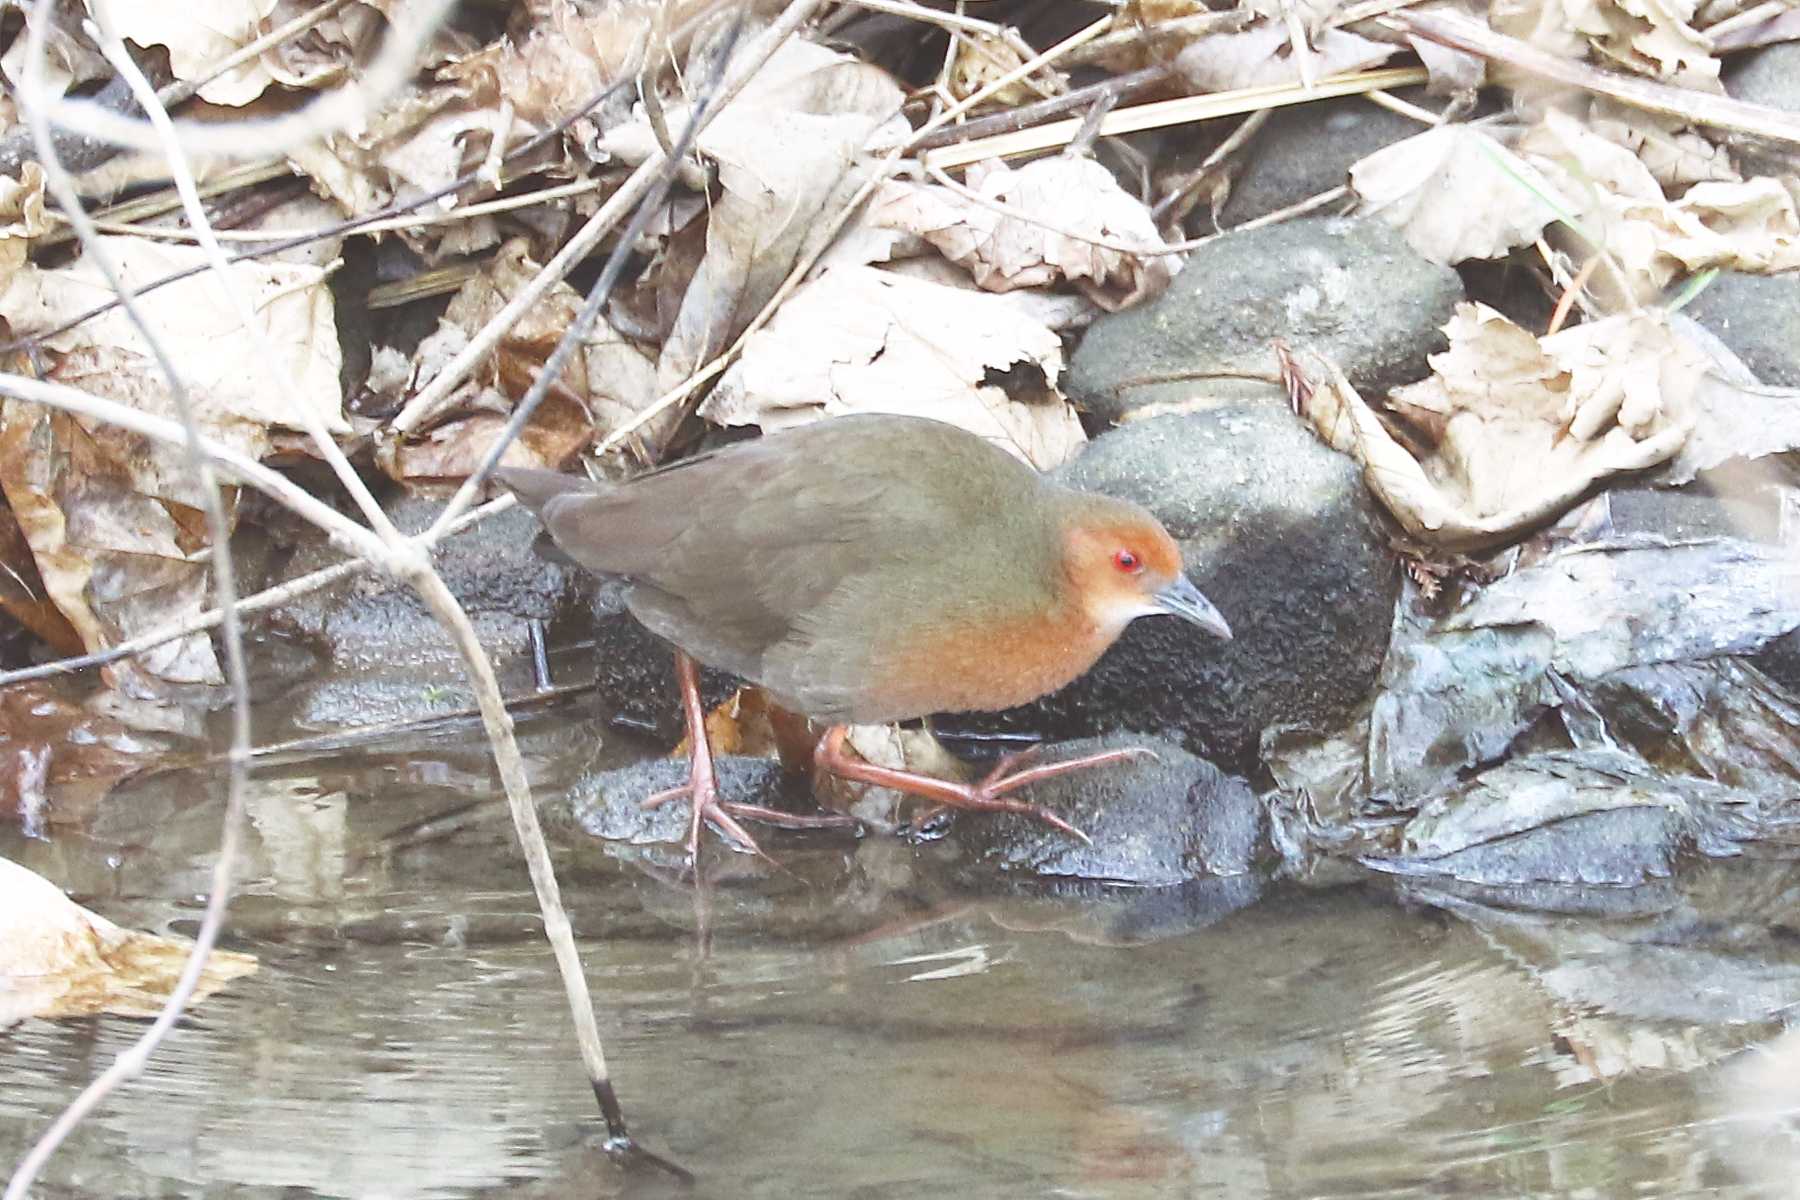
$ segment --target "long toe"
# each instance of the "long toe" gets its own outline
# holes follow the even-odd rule
[[[1069,837],[1078,838],[1091,847],[1095,841],[1041,804],[1029,804],[1025,801],[1013,801],[984,784],[971,789],[957,801],[948,801],[950,808],[971,808],[992,813],[1018,813],[1023,817],[1034,817],[1055,829],[1062,829]]]
[[[1049,779],[1076,772],[1110,766],[1142,758],[1155,758],[1154,752],[1141,747],[1126,747],[1097,753],[1073,759],[1027,766],[998,777],[991,773],[979,786],[982,791],[990,795],[997,796]]]
[[[767,859],[768,857],[754,839],[728,810],[731,806],[721,803],[715,797],[696,805],[693,831],[690,835],[689,854],[698,854],[698,831],[701,824],[709,822],[724,835],[736,850]]]
[[[734,801],[722,801],[720,807],[733,817],[756,821],[782,828],[800,830],[850,828],[859,825],[857,819],[849,815],[822,811],[816,814],[797,814],[763,806]]]

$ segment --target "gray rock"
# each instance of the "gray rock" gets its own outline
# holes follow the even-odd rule
[[[1170,887],[1208,876],[1241,876],[1249,873],[1267,834],[1262,806],[1242,779],[1224,774],[1211,764],[1173,745],[1117,736],[1058,745],[1045,759],[1049,762],[1126,746],[1150,749],[1156,756],[1053,778],[1033,786],[1029,798],[1089,834],[1090,846],[1030,816],[959,814],[956,838],[971,853],[971,879],[991,878],[993,872],[1032,882],[1122,884],[1138,887]]]
[[[1724,271],[1690,302],[1683,312],[1717,336],[1765,384],[1786,387],[1800,386],[1800,271],[1768,276]]]
[[[689,767],[685,759],[658,758],[582,775],[566,792],[540,801],[540,812],[548,828],[564,833],[635,846],[664,844],[683,849],[690,830],[691,808],[686,799],[677,798],[651,809],[643,808],[643,799],[689,782]],[[800,811],[810,802],[799,785],[772,760],[720,755],[714,759],[722,796],[751,803]]]
[[[460,658],[434,617],[411,589],[366,571],[253,619],[251,634],[268,644],[262,659],[283,662],[296,722],[308,728],[335,728],[435,715],[474,705]],[[472,619],[508,690],[530,687],[528,619],[548,619],[592,589],[592,579],[575,567],[546,558],[533,549],[538,524],[527,511],[516,509],[479,523],[441,543],[432,560],[442,578]],[[264,555],[272,568],[254,584],[260,588],[297,578],[343,558],[320,537],[306,535],[281,562]],[[408,532],[424,529],[443,507],[439,502],[410,496],[387,505],[396,526]],[[312,669],[301,673],[292,666],[297,646],[312,652]]]
[[[940,727],[1030,729],[1066,738],[1122,728],[1181,735],[1190,747],[1230,770],[1254,771],[1261,732],[1271,724],[1335,725],[1362,701],[1376,678],[1387,644],[1400,573],[1386,546],[1379,514],[1352,460],[1326,448],[1284,405],[1250,403],[1132,423],[1100,436],[1059,476],[1069,484],[1135,500],[1153,511],[1180,542],[1191,576],[1231,623],[1235,640],[1223,644],[1172,618],[1139,619],[1088,675],[1043,701],[1002,715],[939,720]]]
[[[1422,131],[1420,123],[1355,96],[1274,110],[1244,153],[1229,197],[1220,214],[1221,224],[1228,227],[1274,212],[1346,183],[1350,166],[1367,155]],[[1416,102],[1420,92],[1415,89],[1401,95]],[[1194,229],[1197,235],[1211,229]]]
[[[1800,112],[1800,43],[1785,42],[1759,48],[1728,58],[1721,78],[1726,90],[1733,98],[1790,112]],[[1791,148],[1764,147],[1747,139],[1744,144],[1734,148],[1734,157],[1746,176],[1761,174],[1780,175],[1793,173],[1795,169]]]
[[[1722,76],[1727,92],[1734,98],[1787,111],[1800,111],[1800,43],[1784,42],[1749,51],[1731,59]]]
[[[1169,288],[1157,299],[1095,321],[1073,357],[1065,381],[1067,394],[1086,409],[1113,422],[1148,404],[1271,397],[1280,392],[1269,380],[1277,365],[1269,342],[1279,336],[1301,351],[1314,350],[1333,358],[1357,387],[1373,394],[1426,375],[1426,355],[1445,346],[1440,329],[1464,291],[1456,273],[1420,258],[1394,230],[1381,221],[1315,218],[1229,235],[1196,249]]]

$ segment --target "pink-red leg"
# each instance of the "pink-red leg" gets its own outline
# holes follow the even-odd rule
[[[691,856],[697,854],[701,826],[709,819],[741,850],[767,857],[738,819],[755,820],[791,829],[833,828],[856,824],[852,817],[834,814],[811,816],[792,814],[763,806],[722,800],[719,793],[715,768],[705,725],[705,714],[698,688],[698,666],[690,656],[677,648],[675,655],[675,668],[690,745],[690,778],[687,784],[652,795],[641,803],[646,809],[686,795],[693,800],[693,816],[687,845]]]
[[[934,801],[941,806],[984,811],[1012,812],[1033,817],[1086,842],[1092,842],[1085,833],[1041,806],[1006,797],[1006,793],[1067,773],[1120,763],[1151,753],[1137,748],[1111,750],[1064,761],[1020,768],[1036,754],[1031,750],[1005,757],[977,784],[958,783],[915,772],[879,766],[850,756],[846,751],[847,726],[833,726],[821,740],[814,758],[817,768],[843,778],[890,788]]]
[[[690,855],[697,855],[701,828],[710,819],[740,849],[759,855],[763,853],[755,841],[726,810],[719,797],[716,774],[705,724],[705,715],[698,688],[698,669],[694,659],[678,648],[675,652],[675,669],[690,744],[690,775],[688,784],[653,795],[642,802],[644,807],[651,808],[683,795],[690,797],[692,804],[692,818],[687,845]]]

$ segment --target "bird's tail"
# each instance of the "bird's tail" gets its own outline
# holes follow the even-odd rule
[[[584,477],[540,469],[519,467],[499,467],[494,472],[494,476],[517,497],[522,504],[541,517],[547,504],[558,496],[595,490],[594,485]]]

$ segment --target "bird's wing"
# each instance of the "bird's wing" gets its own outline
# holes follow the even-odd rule
[[[887,417],[851,417],[835,419],[731,446],[613,486],[574,480],[558,488],[534,472],[504,471],[501,479],[538,512],[555,540],[585,567],[634,581],[626,602],[648,627],[708,663],[771,687],[803,711],[828,717],[843,709],[865,673],[867,647],[882,631],[834,628],[827,654],[816,651],[817,617],[846,581],[927,567],[946,537],[984,519],[1036,484],[1031,470],[995,450],[936,423]],[[764,678],[770,660],[780,661],[780,679]],[[839,606],[833,625],[846,624]]]

